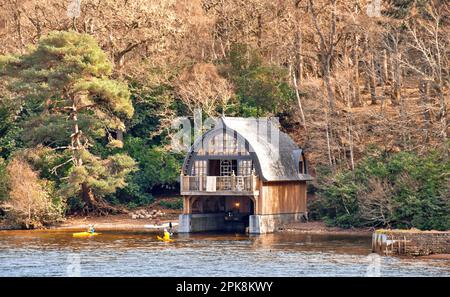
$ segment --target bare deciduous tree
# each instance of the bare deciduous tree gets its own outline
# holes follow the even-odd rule
[[[233,89],[231,84],[224,78],[220,76],[216,67],[211,64],[196,64],[188,69],[179,76],[176,82],[176,91],[179,96],[192,113],[199,108],[208,115],[215,115],[219,107],[224,113],[228,105],[227,104],[233,95]]]

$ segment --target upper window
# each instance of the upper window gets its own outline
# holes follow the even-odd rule
[[[194,176],[206,176],[207,174],[207,161],[205,160],[196,160],[193,165],[192,168],[191,174]]]
[[[198,148],[198,155],[206,155],[207,152],[210,155],[249,155],[248,151],[245,147],[245,141],[241,140],[234,136],[227,133],[220,133],[215,135],[205,142],[202,147]]]

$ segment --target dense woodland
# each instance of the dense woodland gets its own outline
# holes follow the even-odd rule
[[[345,227],[374,226],[431,229],[450,229],[449,150],[448,136],[450,7],[447,0],[398,0],[373,1],[355,0],[153,0],[81,0],[78,14],[76,0],[0,0],[0,215],[28,228],[46,225],[74,212],[108,214],[151,203],[159,194],[172,195],[177,193],[177,181],[183,156],[169,150],[173,119],[180,116],[192,117],[194,110],[200,108],[205,116],[278,116],[282,128],[306,151],[310,172],[317,178],[310,186],[310,218]]]

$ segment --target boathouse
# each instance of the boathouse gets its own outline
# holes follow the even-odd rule
[[[223,117],[216,120],[214,126],[197,138],[185,158],[180,178],[180,190],[183,197],[183,212],[180,216],[179,232],[228,231],[248,232],[255,234],[273,232],[280,224],[303,220],[307,215],[307,181],[312,179],[308,173],[307,164],[303,150],[297,146],[289,136],[281,131],[277,121],[267,118],[254,119],[230,117]]]

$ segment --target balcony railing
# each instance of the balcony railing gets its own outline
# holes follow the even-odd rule
[[[257,194],[259,180],[257,176],[252,174],[253,175],[241,176],[187,176],[181,175],[180,180],[181,195],[206,194],[212,195],[217,194],[231,194],[242,195]]]

